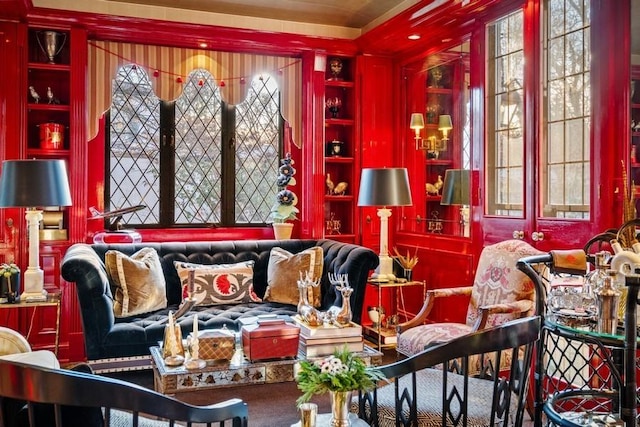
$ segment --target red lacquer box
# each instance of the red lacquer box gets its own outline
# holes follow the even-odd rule
[[[269,321],[243,326],[242,331],[243,349],[246,357],[251,361],[272,359],[295,358],[297,355],[299,343],[299,327],[295,325],[287,323],[283,320],[269,320]]]

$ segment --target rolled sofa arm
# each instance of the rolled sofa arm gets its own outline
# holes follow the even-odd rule
[[[61,268],[61,274],[65,281],[75,283],[80,307],[84,333],[86,355],[89,360],[99,358],[102,353],[101,349],[104,339],[115,323],[113,308],[113,297],[104,263],[89,244],[74,244],[67,251],[62,261]]]
[[[357,245],[334,241],[326,239],[318,240],[318,246],[323,247],[324,257],[324,262],[323,277],[329,273],[338,274],[347,274],[350,286],[354,288],[353,292],[350,299],[354,322],[360,323],[366,288],[369,273],[377,267],[379,263],[378,255],[370,249]],[[334,289],[322,289],[323,298],[322,305],[322,309],[325,310],[335,303],[337,304]]]

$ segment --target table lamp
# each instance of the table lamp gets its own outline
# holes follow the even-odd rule
[[[440,205],[457,205],[461,206],[460,211],[460,221],[462,225],[462,235],[468,237],[469,235],[469,218],[470,192],[470,171],[465,169],[450,169],[445,171],[445,176],[443,186],[442,195]]]
[[[364,168],[361,174],[360,187],[358,201],[358,206],[375,206],[379,207],[377,214],[380,219],[380,242],[379,265],[371,278],[380,280],[394,280],[393,267],[393,261],[388,252],[388,219],[391,215],[391,210],[387,207],[412,205],[412,201],[407,172],[407,168]]]
[[[29,250],[29,264],[23,276],[24,291],[20,297],[23,302],[36,302],[46,300],[47,293],[44,289],[44,273],[39,264],[39,224],[43,217],[39,207],[60,206],[71,206],[71,198],[65,162],[61,160],[7,160],[2,163],[2,169],[0,177],[0,207],[26,207],[26,212],[25,216],[28,228]]]

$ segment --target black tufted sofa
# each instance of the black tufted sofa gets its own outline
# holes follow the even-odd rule
[[[60,272],[66,281],[75,282],[83,324],[86,354],[89,361],[97,362],[106,359],[119,361],[122,369],[136,365],[127,366],[126,360],[148,360],[149,348],[163,339],[164,327],[170,309],[176,311],[181,301],[181,286],[173,261],[184,261],[203,264],[232,263],[254,259],[254,290],[262,298],[267,288],[267,267],[271,248],[278,246],[294,254],[314,246],[323,247],[324,265],[321,285],[322,293],[322,311],[336,303],[336,294],[328,281],[328,272],[339,274],[348,274],[350,285],[355,289],[350,298],[355,320],[359,324],[368,273],[378,265],[378,256],[371,250],[360,246],[329,240],[294,240],[281,241],[273,240],[115,244],[75,244],[65,253]],[[104,258],[107,250],[114,249],[127,254],[132,254],[144,247],[153,247],[158,251],[165,276],[167,288],[168,308],[150,313],[126,318],[115,318],[113,313],[112,290],[104,265]],[[238,318],[270,313],[281,314],[294,314],[297,308],[293,305],[265,302],[193,308],[198,314],[200,330],[225,327],[234,330],[239,330]],[[192,317],[188,313],[179,320],[184,336],[192,329]]]

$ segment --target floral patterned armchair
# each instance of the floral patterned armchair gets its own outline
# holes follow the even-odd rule
[[[484,248],[479,259],[473,286],[437,289],[427,291],[424,303],[416,317],[397,326],[397,350],[400,355],[407,356],[415,355],[431,345],[442,343],[479,330],[500,325],[510,320],[535,314],[535,290],[533,282],[516,268],[516,262],[524,256],[544,254],[525,242],[518,240],[507,240]],[[464,295],[470,297],[465,323],[424,323],[436,303],[441,304],[446,303],[446,297]]]

